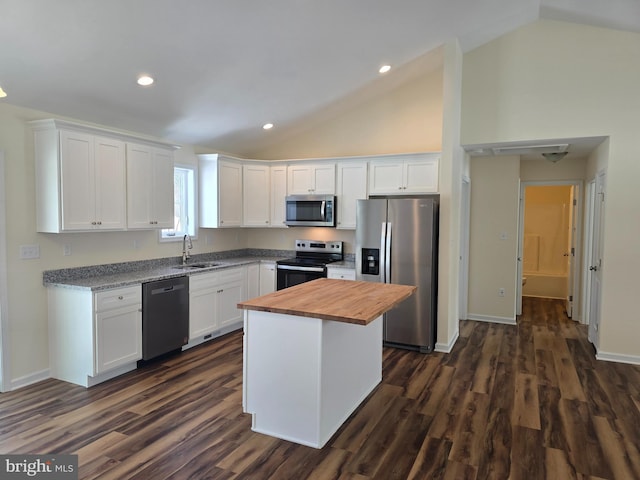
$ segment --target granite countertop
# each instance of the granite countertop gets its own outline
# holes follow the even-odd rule
[[[333,262],[327,265],[329,267],[333,267],[347,269],[355,269],[355,261],[353,260],[344,260],[337,262]]]
[[[194,275],[207,272],[217,271],[258,262],[272,262],[293,256],[294,252],[268,250],[264,251],[240,251],[192,255],[187,265],[206,264],[204,268],[182,268],[178,257],[90,266],[47,271],[43,272],[43,284],[48,287],[56,287],[98,291],[127,286],[169,278]]]
[[[357,324],[366,325],[407,298],[414,293],[417,287],[411,286],[358,281],[321,278],[313,281],[307,282],[239,303],[238,308],[306,317]]]

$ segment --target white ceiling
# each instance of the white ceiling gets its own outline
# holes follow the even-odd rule
[[[0,0],[0,85],[9,95],[0,101],[90,122],[235,154],[242,156],[259,150],[311,119],[318,112],[338,114],[341,105],[348,105],[353,99],[385,88],[434,65],[439,56],[428,54],[445,42],[457,36],[465,52],[529,22],[544,17],[635,31],[640,31],[640,2],[634,0],[350,0]],[[157,79],[153,87],[141,88],[134,83],[139,73],[149,73]],[[378,67],[387,62],[396,68],[381,78],[377,73]],[[261,126],[268,121],[277,125],[270,131],[263,131]]]

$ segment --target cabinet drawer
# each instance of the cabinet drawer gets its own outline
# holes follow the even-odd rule
[[[190,275],[189,280],[189,291],[191,292],[209,288],[219,283],[219,272],[210,272],[208,273],[203,273]]]
[[[356,274],[355,270],[350,269],[338,268],[329,268],[328,271],[327,278],[333,279],[356,280]]]
[[[140,284],[129,287],[114,289],[96,293],[95,296],[95,307],[96,311],[104,311],[130,305],[141,304],[141,286]]]
[[[243,278],[243,267],[238,267],[222,270],[219,273],[220,277],[219,278],[221,284],[225,284],[237,282],[242,282]]]

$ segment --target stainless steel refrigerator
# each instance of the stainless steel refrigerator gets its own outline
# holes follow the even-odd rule
[[[356,223],[356,268],[358,280],[418,286],[417,291],[410,297],[384,315],[384,345],[418,350],[424,353],[433,352],[436,335],[438,214],[438,195],[428,197],[408,198],[378,198],[358,201]]]

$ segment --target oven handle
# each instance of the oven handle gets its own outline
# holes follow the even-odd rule
[[[324,267],[311,267],[297,266],[281,265],[277,265],[277,269],[280,270],[301,271],[315,272],[319,272],[321,273],[325,271]]]

